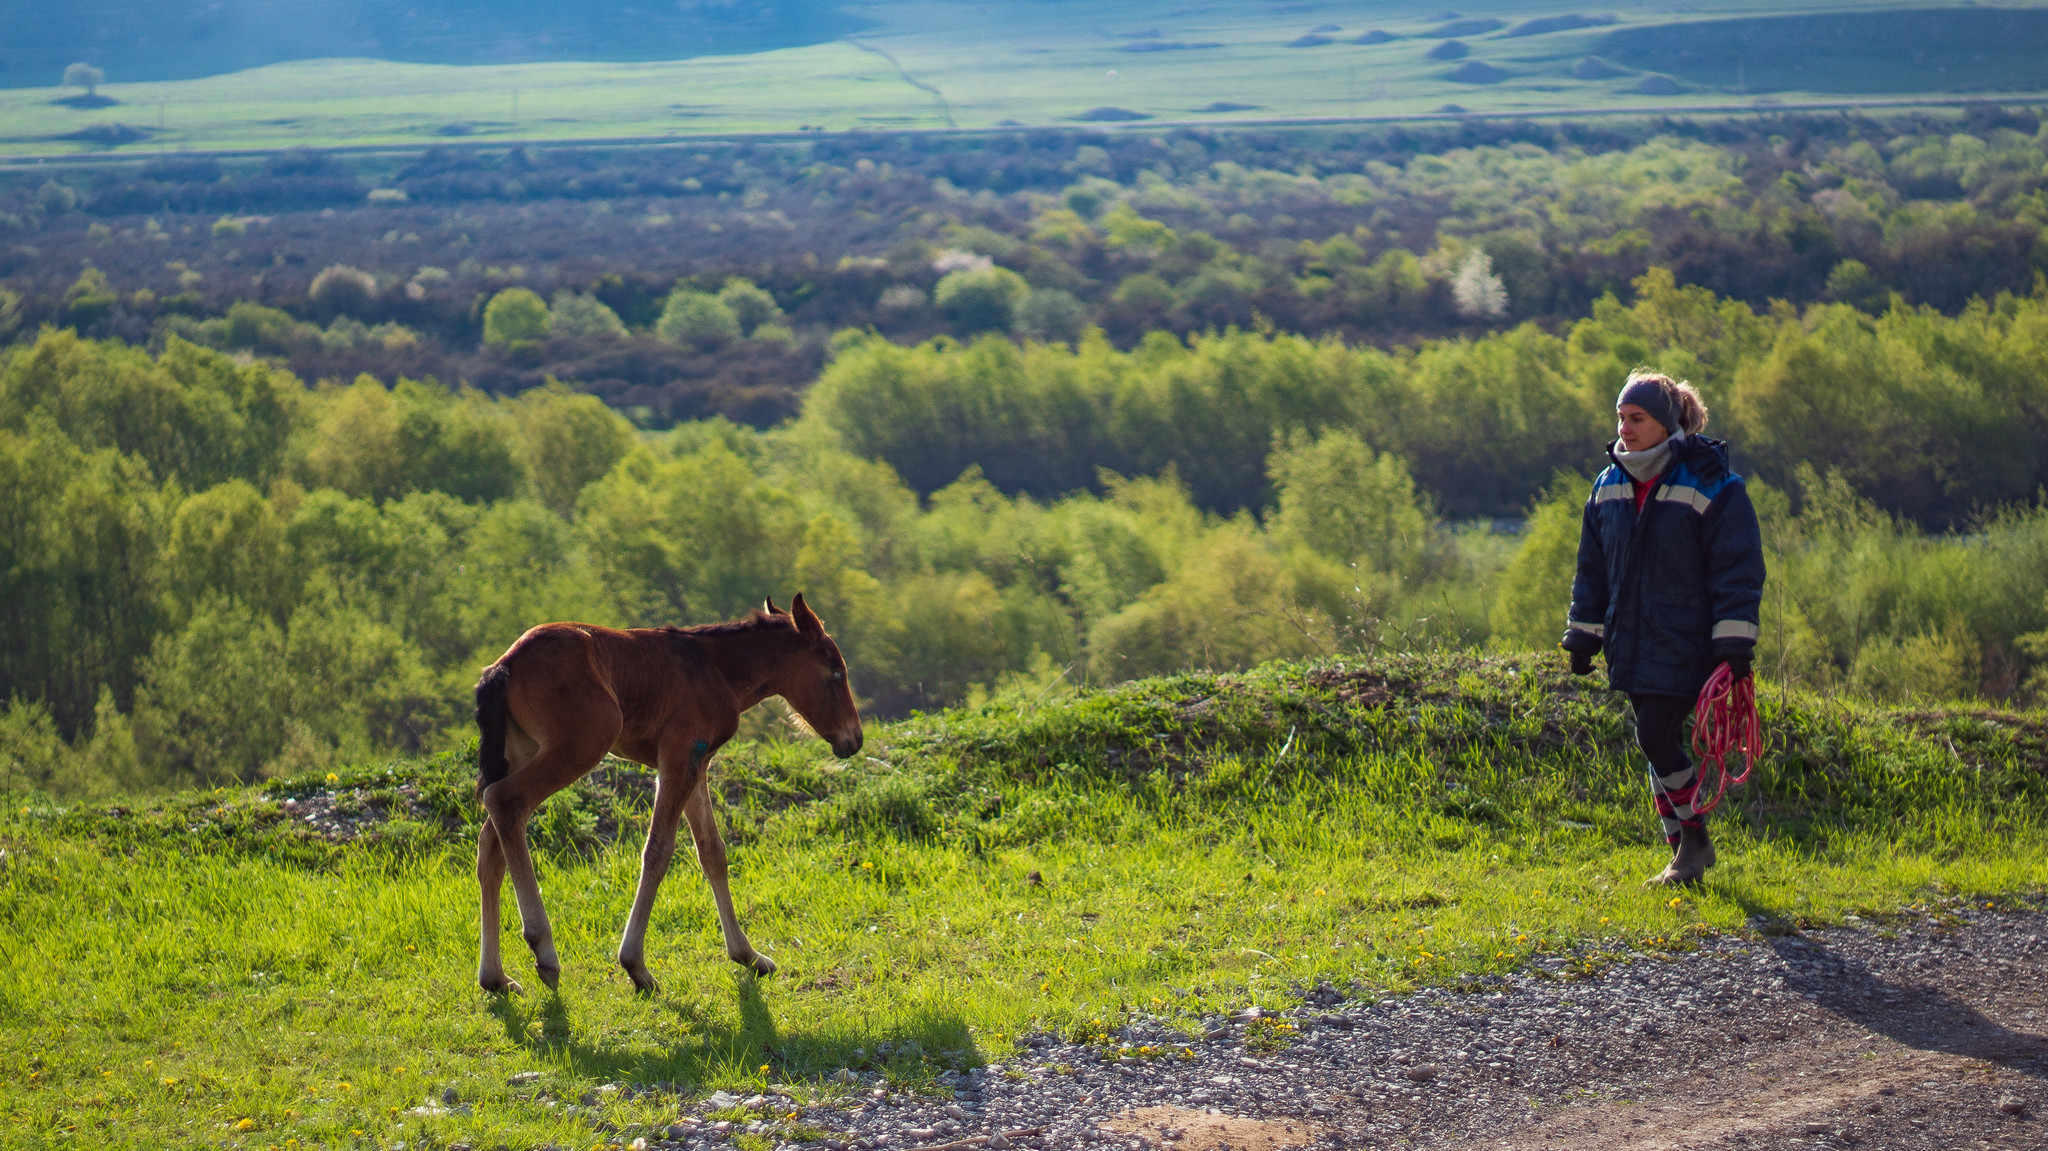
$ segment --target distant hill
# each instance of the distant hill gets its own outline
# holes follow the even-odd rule
[[[825,0],[682,0],[675,2],[572,0],[207,0],[0,0],[0,88],[56,86],[69,63],[83,61],[103,68],[110,83],[189,79],[293,60],[341,57],[366,57],[405,62],[462,65],[572,60],[639,61],[754,52],[828,41],[864,24]]]

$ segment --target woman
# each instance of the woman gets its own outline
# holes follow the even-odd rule
[[[1649,884],[1694,884],[1716,860],[1703,817],[1691,807],[1699,782],[1682,740],[1683,723],[1715,668],[1725,661],[1737,681],[1749,676],[1765,572],[1759,527],[1742,478],[1730,471],[1727,443],[1702,436],[1709,413],[1691,385],[1640,369],[1630,374],[1616,402],[1618,440],[1607,449],[1612,464],[1599,475],[1586,505],[1564,647],[1575,675],[1591,673],[1593,656],[1605,647],[1610,685],[1630,695],[1639,743],[1649,762],[1655,804],[1674,858]]]

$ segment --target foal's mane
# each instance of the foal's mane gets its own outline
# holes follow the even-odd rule
[[[661,629],[675,637],[714,637],[747,634],[777,627],[794,629],[794,621],[787,615],[771,615],[757,608],[742,619],[682,627],[666,627]]]

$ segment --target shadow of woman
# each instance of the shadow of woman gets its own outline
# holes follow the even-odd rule
[[[1786,963],[1785,986],[1824,1009],[1875,1033],[1912,1048],[1992,1062],[2037,1077],[2048,1078],[2048,1037],[2011,1030],[1962,1000],[1933,985],[1889,978],[1859,960],[1802,935],[1765,935],[1765,943]]]
[[[820,1028],[783,1031],[762,992],[762,980],[749,972],[733,972],[736,1018],[720,1019],[697,1003],[661,997],[659,1001],[680,1034],[676,1042],[649,1050],[643,1039],[630,1045],[615,1045],[577,1032],[566,994],[544,993],[528,1008],[508,997],[494,997],[490,1007],[510,1039],[535,1055],[566,1065],[565,1070],[578,1077],[676,1089],[757,1072],[772,1078],[800,1078],[888,1062],[881,1052],[893,1053],[895,1065],[932,1058],[953,1066],[970,1066],[984,1061],[964,1020],[953,1013],[909,1012],[892,1015],[875,1026],[849,1029],[841,1020]]]

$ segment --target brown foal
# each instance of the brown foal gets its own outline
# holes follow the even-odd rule
[[[481,891],[481,953],[477,980],[486,991],[521,991],[504,973],[499,949],[501,885],[508,872],[539,976],[552,989],[558,982],[560,967],[526,837],[528,821],[544,800],[592,770],[607,752],[657,768],[657,787],[636,896],[619,946],[618,961],[642,992],[656,988],[644,960],[644,938],[656,894],[672,860],[679,817],[687,817],[701,867],[713,892],[728,957],[762,975],[775,971],[775,962],[754,950],[737,920],[728,887],[726,858],[707,784],[709,758],[735,733],[742,712],[777,694],[843,758],[855,755],[864,739],[840,650],[799,593],[787,613],[772,604],[741,621],[696,627],[622,630],[572,623],[549,623],[530,629],[484,672],[475,690],[480,739],[478,792],[486,817],[478,842],[477,870]]]

